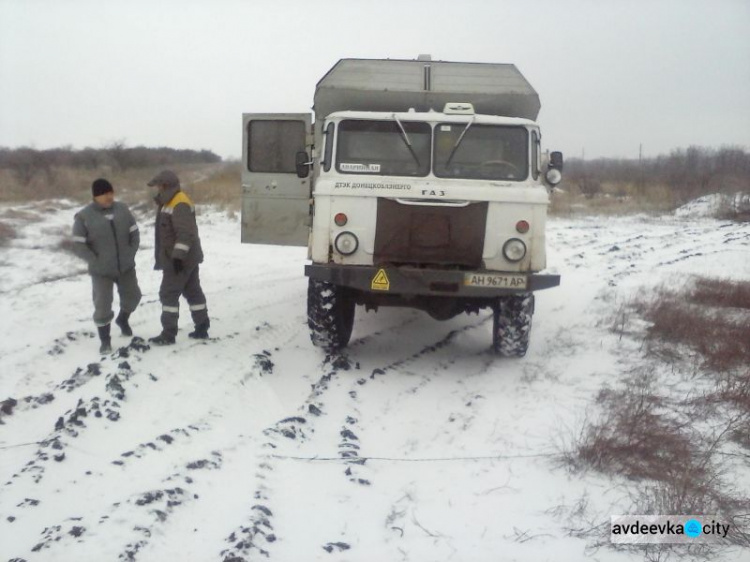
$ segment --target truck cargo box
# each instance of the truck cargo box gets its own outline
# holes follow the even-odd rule
[[[407,111],[412,108],[417,111],[441,111],[447,102],[468,102],[474,105],[476,113],[524,118],[535,120],[541,107],[538,94],[513,64],[470,63],[421,60],[357,59],[341,59],[317,84],[314,99],[314,110],[318,122],[334,111],[352,110],[369,111]]]

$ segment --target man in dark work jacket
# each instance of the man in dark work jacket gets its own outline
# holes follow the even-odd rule
[[[124,336],[133,336],[128,319],[139,303],[142,295],[137,280],[135,268],[135,256],[140,244],[139,230],[133,215],[125,204],[114,200],[114,188],[108,180],[101,178],[94,181],[92,185],[93,202],[76,214],[72,233],[74,253],[87,262],[92,282],[92,291],[95,310],[93,318],[98,330],[100,341],[100,354],[111,352],[110,324],[114,316],[112,309],[113,295],[113,285],[117,285],[120,301],[120,311],[115,321]]]
[[[161,319],[162,333],[148,340],[157,345],[174,345],[178,328],[179,308],[179,298],[182,294],[188,302],[195,329],[188,336],[195,339],[207,339],[210,325],[205,296],[201,287],[199,276],[199,264],[203,262],[203,257],[193,203],[185,193],[181,191],[179,179],[175,173],[166,169],[155,176],[147,185],[159,187],[155,200],[159,207],[157,214],[155,234],[155,269],[162,270],[162,281],[159,293],[162,309]]]

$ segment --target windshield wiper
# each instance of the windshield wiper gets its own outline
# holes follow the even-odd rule
[[[391,115],[395,121],[398,125],[401,131],[403,139],[416,162],[419,167],[421,167],[421,163],[416,153],[413,148],[412,144],[401,122],[395,114]]]
[[[455,154],[458,147],[462,141],[465,135],[468,130],[472,125],[475,119],[475,116],[472,116],[471,120],[469,121],[459,137],[453,147],[445,163],[446,168],[449,165],[452,159]]]

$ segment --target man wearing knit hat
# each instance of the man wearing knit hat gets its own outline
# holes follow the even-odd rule
[[[162,270],[162,280],[159,293],[162,309],[161,319],[162,333],[148,340],[155,345],[174,345],[178,329],[179,307],[179,296],[184,296],[188,302],[195,329],[187,335],[194,339],[207,339],[210,326],[206,298],[201,287],[199,275],[199,264],[203,262],[203,254],[196,221],[194,205],[190,199],[181,189],[179,180],[176,174],[169,170],[164,170],[155,176],[147,185],[159,189],[154,199],[158,206],[155,234],[155,269]]]
[[[76,214],[73,229],[74,252],[87,262],[92,281],[94,309],[93,318],[98,330],[100,341],[100,354],[111,353],[110,325],[114,315],[112,310],[113,286],[117,285],[120,301],[120,311],[115,322],[120,327],[122,335],[133,336],[128,319],[139,303],[142,295],[137,280],[135,268],[135,257],[140,241],[138,226],[131,212],[125,204],[114,200],[114,188],[108,180],[99,178],[92,183],[93,201]]]

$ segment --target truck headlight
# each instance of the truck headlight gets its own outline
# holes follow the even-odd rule
[[[522,240],[514,238],[506,241],[503,247],[503,254],[508,261],[513,262],[517,262],[523,259],[526,254],[526,246]]]
[[[341,254],[347,256],[352,254],[358,249],[358,239],[352,232],[346,231],[338,234],[335,239],[334,244],[336,250]]]

